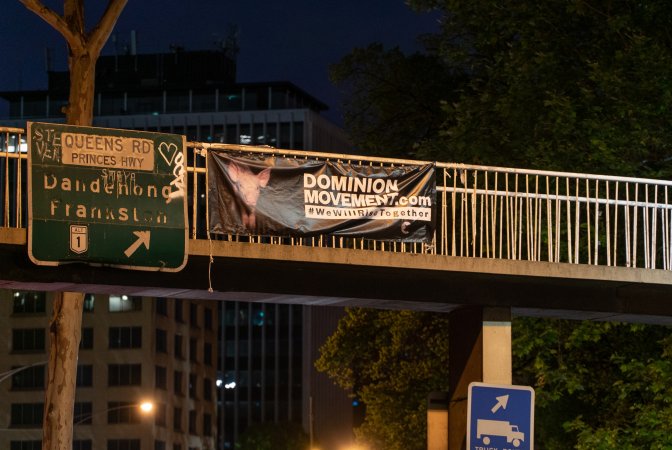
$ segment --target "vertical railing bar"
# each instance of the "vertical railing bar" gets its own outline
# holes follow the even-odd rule
[[[542,213],[542,199],[540,195],[539,186],[539,175],[535,175],[535,180],[535,243],[536,253],[535,257],[535,261],[541,261],[541,248],[542,246],[541,233],[542,225],[541,227]]]
[[[490,202],[490,209],[491,207],[490,216],[490,249],[492,254],[492,258],[496,258],[496,253],[497,213],[497,198],[498,187],[497,183],[498,177],[498,173],[494,171],[493,191],[493,195]]]
[[[516,260],[522,260],[522,249],[523,217],[523,201],[522,199],[517,203],[516,214]],[[518,176],[516,176],[516,194],[520,193],[520,186],[518,182]],[[518,195],[515,196],[518,197]]]
[[[593,264],[598,265],[599,260],[598,256],[599,246],[599,217],[600,213],[599,208],[599,180],[595,179],[595,199],[594,222],[594,260]]]
[[[649,189],[647,185],[644,185],[645,194],[644,195],[643,218],[642,217],[643,222],[644,242],[644,267],[648,269],[650,266],[650,244],[651,238],[649,224]]]
[[[631,234],[630,231],[630,217],[629,184],[630,183],[626,182],[625,187],[626,198],[625,213],[625,230],[626,262],[626,267],[632,267],[631,251],[632,249],[630,241]]]
[[[9,227],[10,210],[10,197],[9,190],[10,192],[9,175],[9,159],[8,155],[9,151],[9,132],[6,132],[6,138],[4,144],[5,185],[4,188],[4,202],[3,227]]]
[[[529,174],[525,174],[525,179],[525,228],[527,260],[532,261],[534,257],[534,242],[532,219],[531,202],[532,204],[529,187]],[[522,259],[522,253],[521,256]]]
[[[591,204],[590,206],[591,200],[589,180],[587,179],[585,180],[586,198],[586,210],[587,232],[586,234],[587,238],[587,244],[586,251],[588,259],[588,265],[592,264],[591,243]]]
[[[452,251],[452,256],[456,256],[456,249],[457,245],[456,240],[456,213],[457,191],[457,169],[453,169],[453,181],[452,204],[452,246],[451,253]]]
[[[620,182],[616,181],[615,186],[615,193],[614,216],[613,239],[613,265],[616,266],[618,265],[618,256],[617,252],[618,244],[618,224],[619,210],[618,206],[619,194],[619,183]]]
[[[574,261],[576,265],[580,263],[579,255],[580,235],[580,228],[579,224],[580,220],[580,210],[579,193],[580,183],[579,179],[576,179],[576,183],[575,212],[575,222],[574,237],[575,241],[574,252]]]
[[[475,257],[476,255],[476,243],[477,239],[476,235],[477,231],[476,227],[477,223],[477,183],[478,171],[475,170],[473,174],[474,180],[473,191],[471,200],[470,205],[472,214],[471,221],[471,236],[472,252],[472,256]]]
[[[441,210],[442,212],[441,219],[442,217],[441,226],[441,244],[440,255],[448,255],[448,237],[447,222],[448,224],[447,215],[447,198],[446,189],[443,189],[442,194],[442,206]],[[443,176],[443,186],[446,187],[447,183],[447,168],[442,168]]]
[[[632,246],[633,244],[632,259],[633,267],[637,267],[637,235],[639,201],[639,183],[635,183],[635,189],[634,210],[633,225]]]
[[[548,253],[547,258],[549,262],[552,262],[553,256],[554,255],[553,250],[553,229],[551,208],[550,191],[550,180],[548,174],[546,177],[546,217],[547,239],[547,251]]]
[[[505,198],[506,214],[506,228],[505,232],[506,236],[506,241],[507,255],[506,259],[511,259],[511,239],[512,241],[511,230],[512,226],[511,221],[510,205],[509,204],[510,197],[509,190],[509,174],[505,172],[505,188],[506,194]]]
[[[571,214],[570,191],[570,187],[569,178],[566,178],[566,205],[567,209],[566,213],[567,219],[567,240],[568,262],[570,265],[573,261],[572,244],[572,237]]]
[[[651,269],[656,269],[657,251],[657,216],[656,212],[657,206],[653,206],[651,209],[652,222],[651,235],[651,252],[650,256],[651,260]],[[658,205],[658,185],[654,185],[654,205]]]
[[[485,244],[486,258],[490,258],[490,219],[491,215],[489,198],[490,199],[488,178],[489,172],[485,170],[484,176],[485,192],[483,196],[482,208],[484,203],[485,213],[485,230],[480,231],[485,234]],[[482,220],[484,215],[482,210]],[[481,236],[481,240],[483,240],[483,236]]]
[[[605,208],[606,218],[605,226],[606,232],[606,250],[607,266],[611,266],[611,239],[610,232],[611,234],[610,223],[610,196],[609,181],[605,181],[606,189],[606,204]]]

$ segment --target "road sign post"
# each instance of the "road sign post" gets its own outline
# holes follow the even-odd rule
[[[530,386],[496,385],[474,382],[469,385],[467,431],[467,450],[534,450],[534,391]]]
[[[185,136],[156,133],[41,123],[28,123],[29,156],[28,165],[28,249],[30,260],[39,265],[54,266],[65,263],[76,262],[140,270],[180,271],[186,263],[188,251],[185,151]]]

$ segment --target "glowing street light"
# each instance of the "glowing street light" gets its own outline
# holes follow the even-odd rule
[[[79,418],[73,425],[80,425],[90,420],[95,416],[118,410],[137,408],[142,414],[147,415],[153,412],[154,408],[154,403],[150,401],[144,401],[139,403],[126,404],[113,407],[84,416]]]

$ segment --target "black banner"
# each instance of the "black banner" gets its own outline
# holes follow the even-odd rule
[[[393,166],[366,165],[327,161],[310,160],[264,155],[235,156],[229,153],[209,151],[207,160],[210,233],[250,235],[295,236],[331,235],[410,242],[429,242],[433,236],[436,212],[436,185],[434,164]]]

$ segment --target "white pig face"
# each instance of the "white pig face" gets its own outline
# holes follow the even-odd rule
[[[247,168],[232,162],[228,166],[228,172],[230,177],[234,184],[234,188],[246,205],[252,209],[256,206],[259,196],[261,188],[266,186],[270,177],[270,168],[265,169],[255,175]]]

